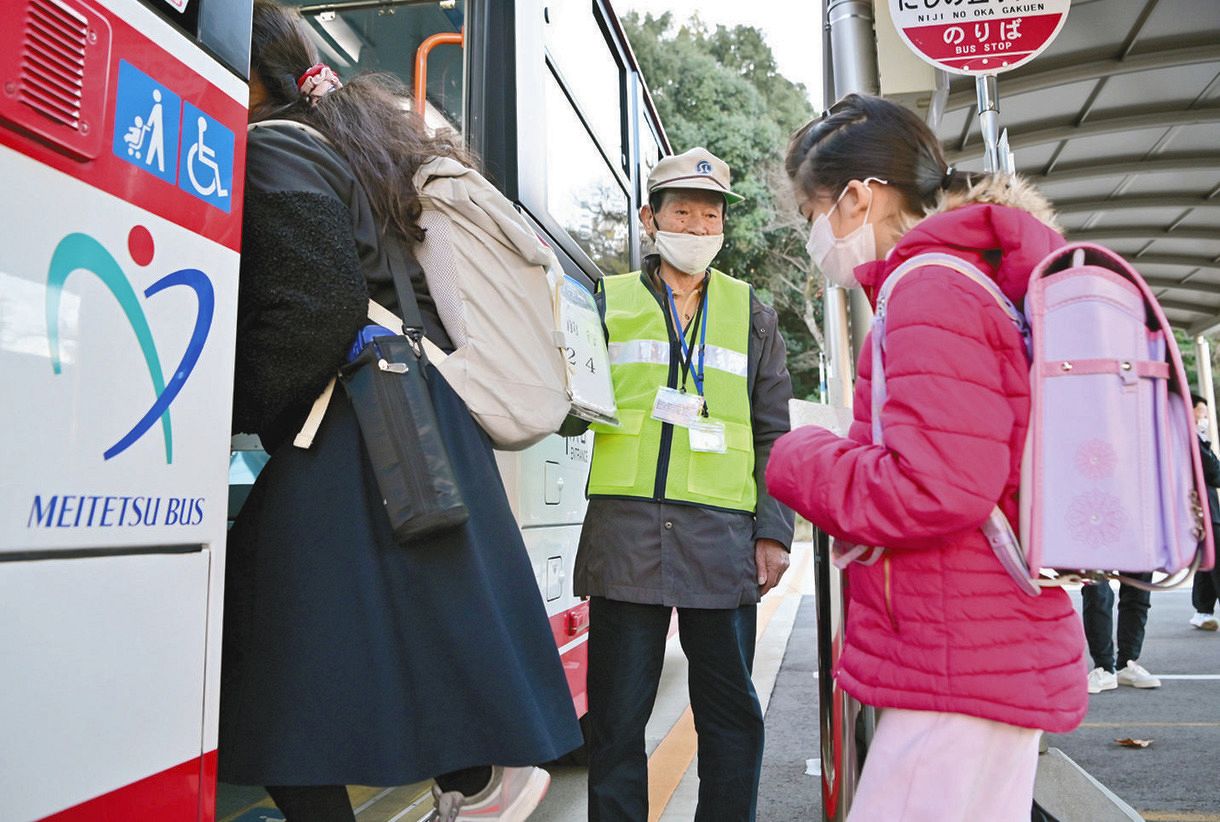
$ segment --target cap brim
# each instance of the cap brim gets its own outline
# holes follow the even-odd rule
[[[740,203],[747,198],[732,191],[723,188],[710,179],[687,178],[670,182],[662,182],[649,189],[649,193],[665,190],[672,190],[691,189],[706,190],[721,194],[729,205]]]

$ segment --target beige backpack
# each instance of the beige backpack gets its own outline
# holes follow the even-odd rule
[[[564,337],[557,323],[556,293],[564,277],[557,260],[511,203],[477,172],[450,158],[436,158],[421,166],[414,177],[423,210],[419,222],[427,237],[415,249],[441,320],[456,350],[447,356],[430,349],[429,357],[498,448],[506,451],[524,449],[558,430],[572,406]]]

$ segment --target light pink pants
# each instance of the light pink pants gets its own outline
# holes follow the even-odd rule
[[[990,822],[1029,822],[1041,731],[1029,729],[960,714],[884,708],[880,714],[873,742],[869,749],[847,822],[945,822],[986,820]]]

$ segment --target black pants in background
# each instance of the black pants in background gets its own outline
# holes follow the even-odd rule
[[[1114,605],[1114,593],[1108,582],[1083,586],[1082,591],[1084,629],[1094,666],[1113,672],[1124,667],[1129,660],[1138,660],[1141,653],[1150,602],[1150,592],[1124,584],[1120,586],[1118,598],[1117,659],[1115,654]],[[1130,578],[1151,582],[1152,573],[1142,574],[1130,574]]]
[[[588,683],[589,709],[589,756],[588,819],[592,822],[637,822],[648,819],[648,788],[645,726],[652,712],[658,688],[672,608],[658,605],[642,605],[595,597],[591,598]],[[699,800],[694,822],[754,822],[763,751],[764,725],[760,704],[750,677],[754,654],[757,607],[752,605],[733,609],[678,609],[680,642],[689,662],[688,679],[691,706],[698,739]]]
[[[1196,612],[1206,614],[1213,614],[1220,591],[1220,562],[1217,562],[1211,571],[1196,571],[1193,581],[1192,594],[1192,603]],[[1218,550],[1220,553],[1220,525],[1213,523],[1212,527]]]

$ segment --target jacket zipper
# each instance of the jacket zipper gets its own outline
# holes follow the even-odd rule
[[[884,599],[886,612],[892,628],[896,633],[900,633],[899,625],[895,613],[893,605],[892,582],[892,573],[891,560],[887,552],[883,558],[883,569]]]

